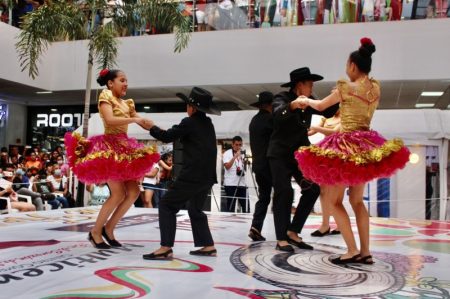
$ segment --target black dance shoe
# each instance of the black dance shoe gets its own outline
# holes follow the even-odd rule
[[[106,230],[104,226],[102,230],[102,235],[110,246],[113,247],[122,247],[122,244],[116,240],[114,239],[110,239],[106,232]]]
[[[88,237],[88,239],[95,248],[100,249],[109,249],[112,247],[110,246],[104,242],[98,243],[96,243],[91,233],[92,232],[89,232]]]
[[[282,245],[284,246],[277,244],[275,248],[275,249],[280,251],[287,252],[291,253],[295,251],[293,247],[290,245]]]
[[[253,241],[266,241],[266,238],[262,236],[260,232],[256,229],[252,227],[248,235]]]
[[[149,254],[145,254],[143,255],[143,259],[148,260],[172,260],[173,258],[173,251],[174,250],[170,249],[166,251],[158,254],[156,254],[153,252]]]
[[[330,259],[330,262],[336,265],[342,265],[354,263],[358,263],[358,258],[360,258],[360,254],[358,254],[350,258],[345,259],[341,259],[341,256],[338,257],[333,259]]]
[[[321,232],[319,229],[311,233],[311,236],[318,237],[322,237],[326,235],[330,234],[330,228],[327,228],[329,229],[324,232]]]
[[[338,235],[342,233],[337,229],[336,229],[332,231],[331,230],[330,235]]]
[[[313,246],[310,245],[302,241],[297,241],[290,238],[288,238],[287,242],[301,249],[312,250],[314,249]]]
[[[190,251],[189,253],[190,255],[203,256],[208,256],[213,257],[217,256],[217,251],[216,249],[208,250],[203,250],[199,249],[199,250]]]

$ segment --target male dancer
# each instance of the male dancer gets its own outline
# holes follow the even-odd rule
[[[179,139],[183,147],[183,164],[179,174],[167,192],[160,201],[159,208],[159,222],[161,238],[160,248],[149,254],[144,254],[143,258],[147,260],[160,260],[171,259],[173,254],[172,248],[174,244],[176,229],[176,213],[187,203],[189,217],[191,221],[192,230],[195,247],[203,247],[198,250],[190,251],[190,255],[209,256],[216,256],[216,251],[208,224],[207,217],[202,210],[212,185],[217,182],[216,173],[217,148],[215,130],[210,118],[205,113],[220,115],[220,112],[212,101],[213,96],[208,91],[194,86],[188,98],[185,94],[178,93],[177,96],[186,102],[188,117],[184,118],[179,124],[166,131],[154,125],[151,120],[146,120],[145,128],[150,129],[150,134],[157,139],[166,142],[172,142]]]
[[[298,235],[301,231],[320,193],[320,187],[304,178],[294,157],[294,152],[301,146],[311,145],[307,133],[311,123],[312,114],[319,114],[328,118],[333,116],[339,107],[338,103],[321,112],[311,108],[299,109],[300,100],[296,98],[303,95],[311,98],[313,82],[324,79],[321,75],[312,74],[307,66],[290,72],[290,81],[280,86],[290,88],[289,92],[283,92],[276,95],[273,104],[273,131],[270,141],[267,155],[273,180],[274,194],[273,210],[277,242],[276,249],[287,252],[293,252],[294,248],[289,243],[303,249],[314,249],[311,245],[306,244]],[[293,198],[293,190],[291,184],[292,176],[300,186],[302,195],[291,224],[291,209]]]
[[[265,91],[258,94],[258,101],[250,105],[259,108],[259,112],[252,118],[249,127],[250,143],[253,165],[252,169],[255,174],[255,179],[258,186],[258,200],[255,205],[255,209],[252,224],[248,236],[254,241],[265,241],[265,239],[261,234],[264,221],[270,201],[272,186],[272,178],[269,163],[267,157],[267,151],[271,134],[272,134],[273,128],[272,104],[274,96],[271,92]]]

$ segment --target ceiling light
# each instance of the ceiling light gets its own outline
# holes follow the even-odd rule
[[[149,110],[150,108],[150,106],[144,106],[144,109]]]
[[[421,93],[421,96],[436,97],[442,96],[445,93],[442,91],[425,91]]]
[[[430,108],[435,106],[435,103],[416,103],[415,106],[417,108]]]
[[[36,92],[36,94],[50,94],[53,92],[51,91],[40,91]]]
[[[413,164],[417,164],[419,162],[420,158],[418,154],[414,153],[410,154],[409,158],[409,162]]]
[[[58,109],[54,108],[52,108],[51,111],[54,112],[58,111]]]

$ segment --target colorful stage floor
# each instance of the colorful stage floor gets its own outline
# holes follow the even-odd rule
[[[98,211],[95,207],[24,214],[0,215],[0,298],[215,298],[385,298],[389,299],[410,298],[450,298],[450,222],[423,221],[371,218],[371,245],[376,264],[372,265],[359,265],[337,266],[330,263],[329,258],[343,252],[343,239],[338,235],[315,238],[308,235],[319,226],[320,216],[310,216],[302,236],[315,247],[314,251],[297,250],[294,254],[276,252],[272,215],[268,215],[263,232],[269,241],[252,244],[247,236],[252,216],[221,213],[209,214],[209,220],[219,257],[198,257],[187,254],[193,247],[189,218],[186,211],[181,211],[178,218],[177,241],[174,248],[175,259],[171,261],[144,261],[141,256],[159,247],[158,210],[135,208],[129,211],[116,232],[116,237],[127,245],[121,249],[99,250],[94,249],[86,238]]]

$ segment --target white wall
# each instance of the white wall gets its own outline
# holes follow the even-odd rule
[[[174,35],[164,35],[121,38],[118,60],[118,66],[128,74],[130,87],[149,87],[270,83],[285,82],[288,78],[288,74],[293,68],[308,65],[313,71],[326,75],[325,81],[334,81],[345,76],[344,69],[346,60],[350,52],[358,47],[360,37],[367,36],[371,37],[377,45],[377,51],[374,55],[373,76],[381,80],[402,80],[449,79],[450,59],[447,59],[450,48],[450,19],[434,19],[396,22],[384,22],[271,28],[263,30],[244,30],[201,32],[193,34],[189,47],[180,54],[173,53]],[[55,43],[49,50],[40,67],[41,75],[37,81],[31,82],[27,75],[21,73],[13,45],[16,41],[13,36],[19,32],[15,29],[0,23],[0,58],[2,62],[0,77],[26,84],[38,85],[44,89],[59,90],[83,89],[85,85],[87,50],[85,41]]]
[[[24,145],[26,142],[27,117],[27,108],[25,105],[13,104],[9,103],[8,106],[8,113],[5,127],[0,129],[5,130],[4,135],[4,140],[0,140],[0,141],[5,143],[0,145],[8,147],[10,145]],[[21,142],[17,143],[17,139],[20,139]]]

